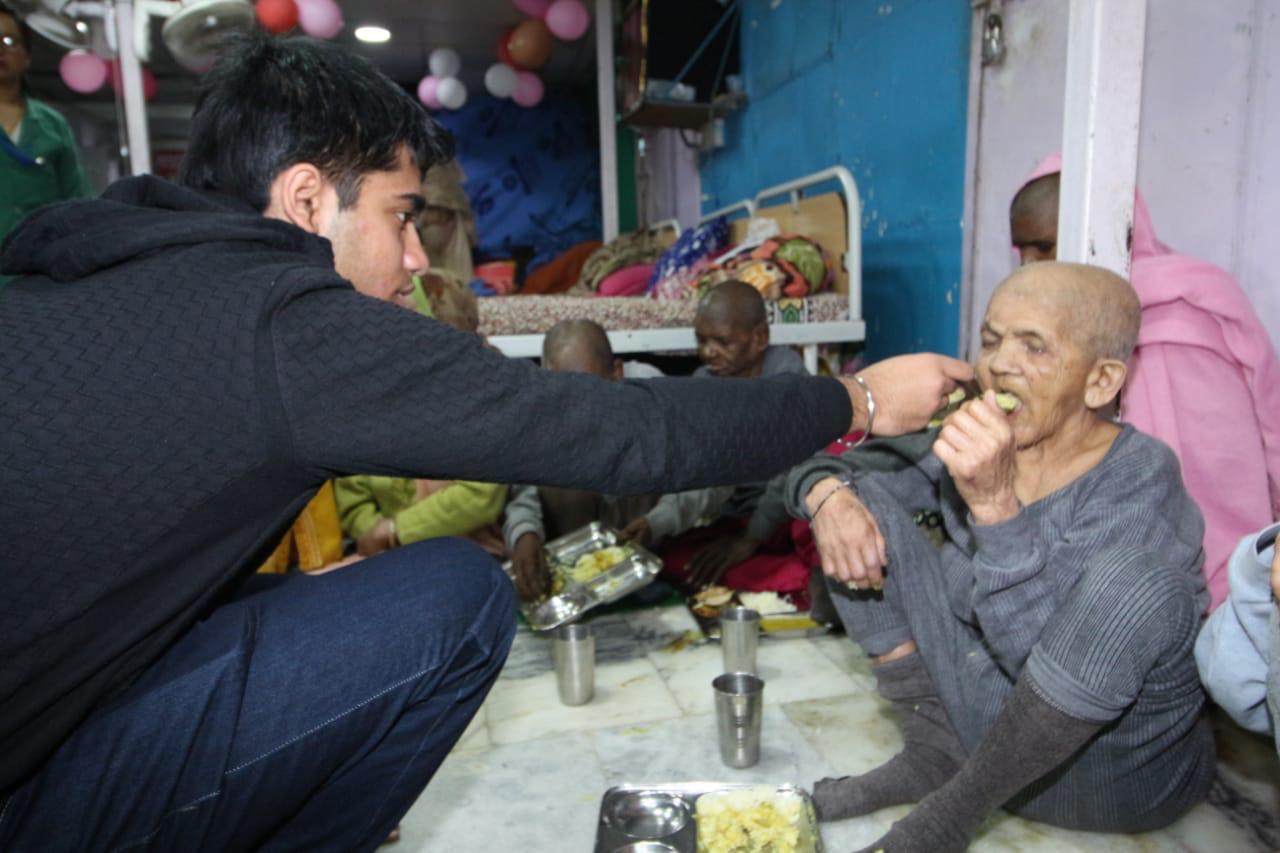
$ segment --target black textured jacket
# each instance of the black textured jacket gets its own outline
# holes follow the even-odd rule
[[[99,200],[63,203],[34,214],[5,241],[0,270],[24,276],[0,292],[0,793],[27,778],[96,706],[128,684],[217,602],[228,586],[258,565],[325,478],[358,473],[557,485],[614,493],[664,492],[712,484],[761,480],[802,459],[848,429],[851,413],[843,388],[830,379],[788,378],[733,382],[680,379],[620,383],[543,371],[484,349],[477,338],[360,294],[334,272],[329,243],[235,202],[147,177],[118,182]]]

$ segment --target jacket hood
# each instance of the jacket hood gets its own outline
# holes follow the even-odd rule
[[[6,239],[0,251],[0,272],[12,275],[44,275],[61,282],[72,282],[155,250],[200,244],[233,242],[252,243],[279,250],[305,253],[310,259],[333,267],[330,243],[289,223],[265,217],[247,204],[227,196],[193,190],[149,175],[118,180],[99,199],[77,200],[47,206],[33,213]]]
[[[1153,257],[1170,253],[1170,249],[1157,238],[1152,219],[1144,199],[1140,191],[1135,191],[1135,199],[1133,229],[1131,253],[1134,261]],[[1045,157],[1028,176],[1022,186],[1046,175],[1060,172],[1062,167],[1062,158],[1060,153],[1055,152]]]

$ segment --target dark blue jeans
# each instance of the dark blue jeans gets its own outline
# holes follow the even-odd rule
[[[461,539],[441,539],[405,547],[319,577],[293,576],[220,608],[190,631],[131,688],[90,717],[31,780],[10,797],[0,817],[0,851],[371,850],[380,843],[417,798],[479,707],[506,659],[516,624],[511,583],[481,549]]]

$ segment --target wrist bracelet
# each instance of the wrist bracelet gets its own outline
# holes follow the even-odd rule
[[[843,489],[847,489],[856,494],[852,478],[848,475],[840,475],[836,477],[838,482],[822,497],[815,508],[809,515],[809,520],[812,522],[828,500],[836,493]]]
[[[876,409],[876,404],[869,386],[861,376],[854,374],[853,379],[860,387],[864,393],[866,402],[866,424],[859,439],[851,445],[845,445],[849,449],[856,448],[865,442],[871,435]]]

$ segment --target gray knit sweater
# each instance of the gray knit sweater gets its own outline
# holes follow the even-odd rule
[[[858,450],[841,457],[819,456],[795,467],[787,482],[788,507],[795,516],[803,518],[803,498],[818,478],[851,471],[890,492],[905,511],[940,510],[949,539],[939,557],[946,585],[945,608],[936,620],[953,620],[960,630],[939,631],[951,648],[921,648],[940,685],[949,716],[969,750],[992,726],[1017,680],[1025,674],[1046,701],[1071,717],[1109,725],[1070,763],[1024,792],[1012,806],[1025,815],[1053,814],[1057,823],[1087,800],[1089,814],[1144,809],[1160,801],[1175,809],[1202,796],[1213,770],[1213,742],[1202,713],[1204,699],[1191,650],[1208,596],[1201,573],[1203,520],[1182,484],[1178,462],[1167,446],[1126,426],[1102,461],[1076,481],[1023,509],[1017,517],[999,525],[975,526],[945,467],[930,451],[911,459],[931,443],[918,437],[905,439],[895,473],[882,471],[894,448],[881,443],[869,451],[880,473],[858,473]]]

